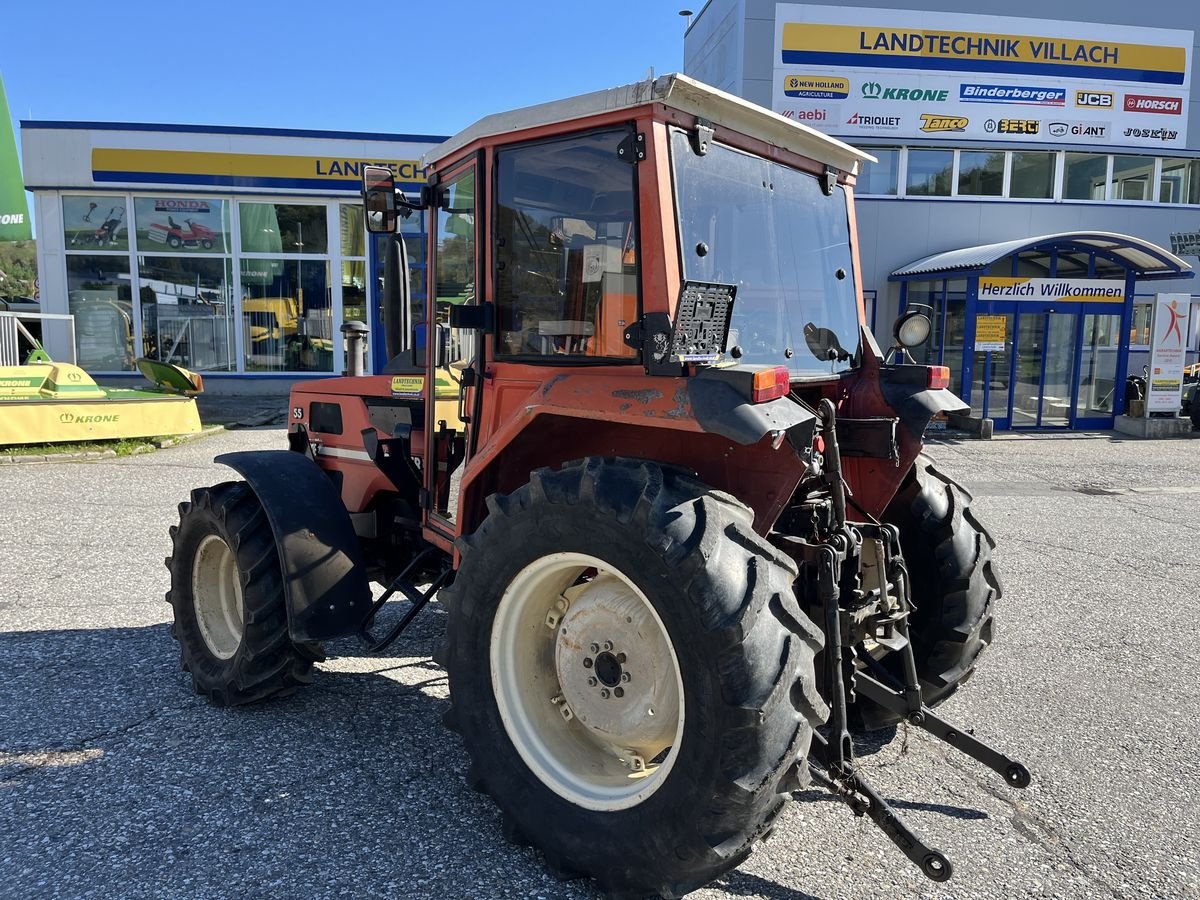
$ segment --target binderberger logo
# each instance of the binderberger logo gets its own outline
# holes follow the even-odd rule
[[[97,415],[78,415],[68,412],[60,415],[59,420],[61,424],[102,424],[106,423],[113,424],[118,423],[120,418],[119,414]]]
[[[968,117],[939,115],[922,113],[920,117],[922,121],[921,128],[922,132],[933,133],[964,132],[969,122]]]

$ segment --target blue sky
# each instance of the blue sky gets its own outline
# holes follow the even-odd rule
[[[106,3],[51,0],[10,0],[0,14],[7,38],[0,42],[0,67],[14,119],[119,121],[263,126],[437,134],[450,134],[488,113],[641,79],[652,66],[658,74],[681,69],[684,20],[677,14],[684,2],[499,2],[351,3],[266,0],[118,0]]]

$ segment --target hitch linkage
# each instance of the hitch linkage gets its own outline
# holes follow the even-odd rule
[[[824,399],[819,406],[825,450],[825,479],[830,488],[833,511],[832,528],[824,541],[815,544],[784,536],[777,536],[778,543],[815,572],[816,598],[823,607],[826,671],[830,710],[826,734],[813,733],[812,756],[817,765],[812,767],[813,778],[849,805],[855,815],[869,817],[906,856],[929,878],[938,883],[952,878],[953,865],[941,851],[931,847],[868,782],[856,768],[848,725],[847,698],[861,697],[892,712],[1001,774],[1010,787],[1026,788],[1032,779],[1026,766],[998,752],[967,731],[937,716],[924,702],[908,630],[907,611],[912,609],[907,575],[900,564],[895,582],[902,613],[889,622],[887,644],[900,652],[905,681],[901,683],[867,652],[858,652],[857,638],[847,639],[843,632],[842,573],[855,545],[853,529],[846,520],[845,491],[836,434],[834,403]],[[897,533],[877,524],[861,526],[861,530],[885,538],[885,544],[898,544]],[[862,671],[859,660],[872,674]]]

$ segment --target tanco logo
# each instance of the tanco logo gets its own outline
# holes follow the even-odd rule
[[[896,87],[886,87],[878,82],[871,81],[863,83],[860,89],[864,99],[879,100],[908,100],[918,102],[945,102],[948,98],[949,90],[936,90]]]
[[[99,415],[78,415],[68,412],[60,415],[59,420],[61,424],[91,424],[118,423],[120,418],[119,414]]]
[[[920,129],[924,132],[964,132],[970,120],[966,117],[938,115],[922,113],[921,117],[922,123]]]

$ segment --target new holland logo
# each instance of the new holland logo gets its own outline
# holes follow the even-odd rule
[[[77,415],[67,412],[60,415],[59,420],[61,424],[91,424],[114,423],[119,422],[120,416],[117,414],[105,415]]]
[[[965,132],[969,121],[968,117],[939,115],[922,113],[920,117],[922,121],[921,131],[929,133]]]

